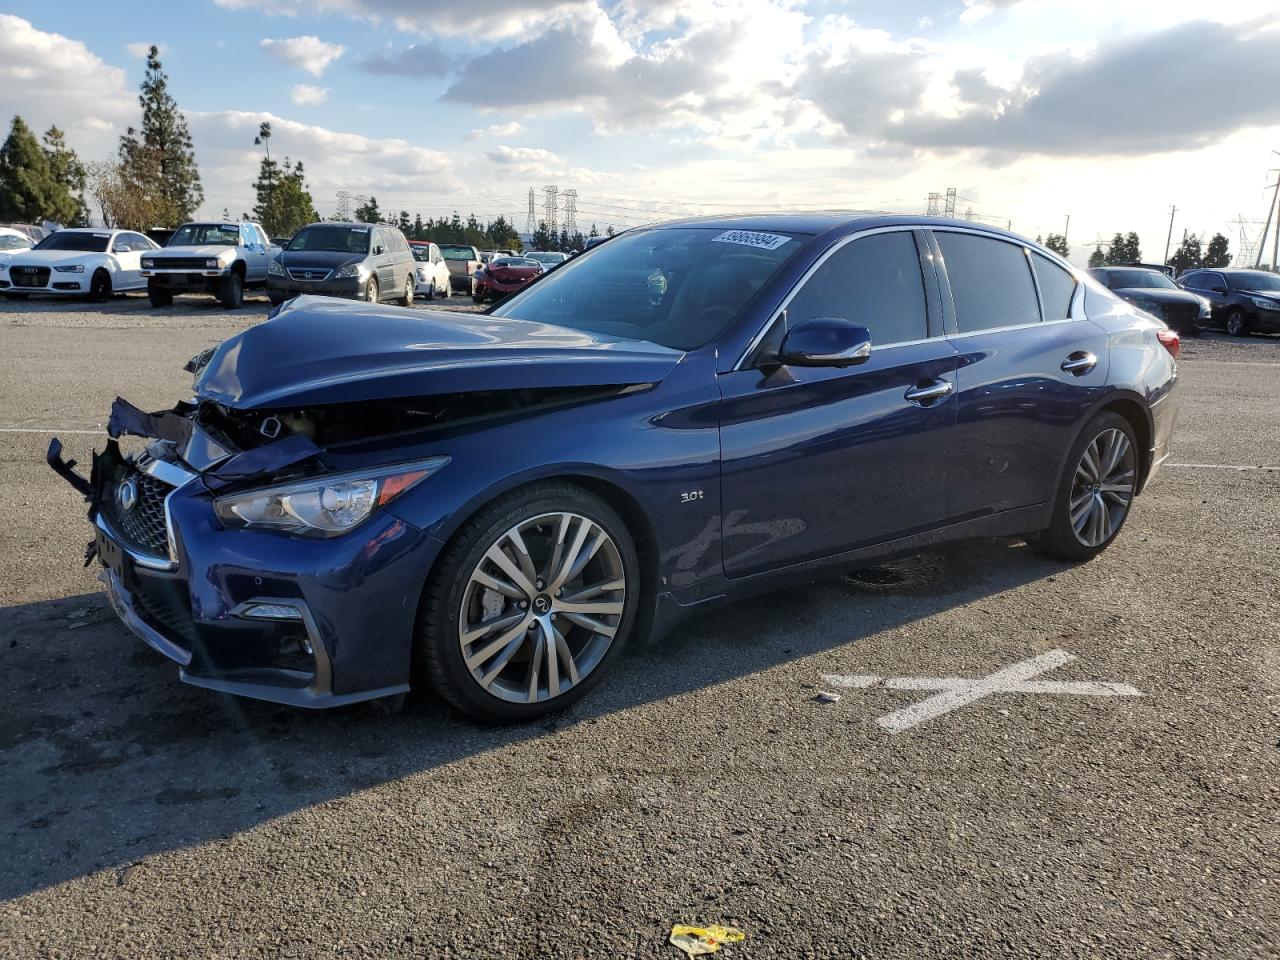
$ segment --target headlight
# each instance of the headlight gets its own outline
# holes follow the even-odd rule
[[[423,282],[427,282],[428,278],[427,271],[422,267],[418,267],[416,271],[419,281]]]
[[[355,277],[360,275],[362,268],[362,262],[354,262],[346,265],[337,270],[333,275],[336,279]]]
[[[1272,300],[1263,298],[1251,297],[1252,304],[1259,309],[1272,311],[1276,311],[1280,310],[1280,304]]]
[[[156,267],[156,261],[151,258],[143,258],[141,261],[141,267],[145,269],[152,269]]]
[[[301,482],[256,490],[220,498],[214,501],[215,511],[225,527],[236,528],[256,527],[310,536],[331,537],[347,532],[366,520],[377,509],[436,472],[450,461],[442,456],[372,471],[363,471],[312,478]]]
[[[210,258],[205,261],[205,267],[208,269],[217,269],[224,265],[219,258]]]
[[[1199,305],[1199,309],[1198,320],[1206,320],[1211,318],[1211,302],[1206,298],[1202,297],[1198,297]]]
[[[286,272],[280,261],[274,260],[269,262],[267,270],[268,274],[274,276],[285,276]]]
[[[81,264],[77,264],[73,265],[65,265],[55,266],[55,271],[62,273],[73,273],[82,274],[84,271],[84,266]]]

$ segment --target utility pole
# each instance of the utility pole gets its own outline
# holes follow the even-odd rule
[[[1169,257],[1169,252],[1171,245],[1172,232],[1175,214],[1177,209],[1176,204],[1170,207],[1170,220],[1166,244],[1166,248],[1163,263],[1168,263]]]
[[[1068,241],[1069,235],[1069,226],[1071,217],[1069,213],[1066,217],[1063,236],[1064,244]]]

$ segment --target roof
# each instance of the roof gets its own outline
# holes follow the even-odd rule
[[[691,227],[703,227],[760,231],[777,230],[801,233],[818,234],[834,230],[843,232],[887,226],[954,227],[976,230],[1028,242],[1025,237],[975,221],[923,216],[899,215],[878,212],[840,211],[749,213],[697,217],[652,224],[652,228]]]

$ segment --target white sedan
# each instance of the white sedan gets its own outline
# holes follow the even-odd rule
[[[0,263],[0,289],[7,299],[20,299],[32,293],[83,296],[95,301],[104,301],[116,292],[145,289],[147,284],[140,274],[140,259],[142,254],[159,248],[152,240],[137,232],[89,228],[62,229],[44,238],[34,248],[7,256]]]
[[[415,296],[422,296],[429,300],[441,297],[447,299],[452,296],[452,286],[451,275],[436,243],[422,241],[410,241],[410,247],[415,260]]]
[[[14,229],[0,227],[0,255],[9,254],[28,249],[33,246],[33,241],[25,234]]]

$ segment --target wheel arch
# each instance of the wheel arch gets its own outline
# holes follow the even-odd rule
[[[1151,412],[1145,400],[1137,393],[1126,390],[1119,390],[1108,394],[1091,410],[1080,430],[1099,413],[1113,412],[1123,417],[1131,425],[1138,443],[1139,473],[1137,492],[1141,493],[1152,467],[1154,424]]]
[[[231,266],[231,271],[240,275],[242,280],[247,276],[247,265],[245,261],[240,259],[236,259]]]

